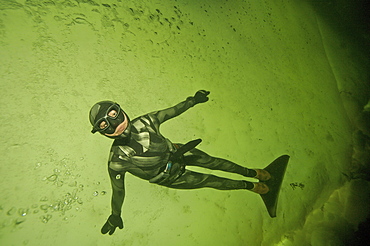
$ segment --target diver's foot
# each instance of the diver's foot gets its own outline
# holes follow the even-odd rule
[[[254,188],[250,190],[258,194],[265,194],[269,192],[269,187],[264,183],[259,182],[257,183],[252,183],[254,184]]]
[[[271,179],[271,177],[270,173],[263,169],[253,169],[255,170],[257,174],[254,178],[255,178],[261,181],[266,181],[270,179]]]

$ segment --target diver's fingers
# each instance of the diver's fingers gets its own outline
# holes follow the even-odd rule
[[[203,90],[199,90],[199,92],[203,93],[205,96],[209,95],[210,93],[210,91]]]
[[[112,227],[109,233],[109,235],[111,235],[115,232],[116,228],[115,226],[113,227]]]
[[[105,234],[110,230],[110,226],[108,222],[106,222],[102,228],[101,231],[102,234]]]

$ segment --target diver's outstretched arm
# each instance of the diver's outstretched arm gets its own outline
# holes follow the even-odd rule
[[[121,210],[125,196],[124,177],[124,175],[119,174],[113,178],[117,180],[112,180],[112,176],[111,178],[112,188],[112,197],[111,204],[112,214],[120,216],[121,214]],[[117,182],[118,180],[120,184],[118,186]]]
[[[112,211],[107,221],[102,228],[101,231],[102,234],[106,234],[109,230],[109,234],[112,235],[118,226],[121,230],[124,227],[123,222],[121,216],[121,210],[125,195],[124,178],[125,173],[120,173],[108,168],[111,181],[112,189],[113,190],[111,204]]]
[[[191,97],[189,97],[184,101],[172,107],[162,110],[151,113],[153,115],[158,119],[159,123],[160,124],[168,120],[181,114],[190,108],[199,103],[203,103],[209,100],[208,95],[211,93],[208,91],[202,90],[198,90],[195,95]]]

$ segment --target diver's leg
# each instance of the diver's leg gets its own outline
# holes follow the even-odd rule
[[[193,166],[198,166],[206,168],[213,170],[219,170],[234,173],[240,174],[246,177],[256,177],[257,173],[256,170],[247,168],[225,159],[213,157],[202,151],[198,149],[194,149],[185,154],[184,158],[186,165]]]
[[[195,189],[209,187],[207,188],[212,188],[220,190],[228,190],[247,189],[259,194],[264,194],[268,192],[269,188],[263,183],[254,183],[243,180],[233,180],[212,175],[200,173],[188,170],[186,170],[184,174],[177,179],[171,184],[163,185],[170,188],[183,189]]]

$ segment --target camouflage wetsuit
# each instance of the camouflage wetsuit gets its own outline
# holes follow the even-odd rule
[[[189,97],[188,99],[170,108],[154,112],[138,117],[130,122],[128,138],[122,139],[116,139],[113,144],[111,150],[108,165],[108,169],[112,185],[113,192],[112,199],[112,214],[118,216],[121,214],[121,209],[125,193],[124,183],[125,173],[128,172],[145,180],[150,180],[159,174],[166,166],[172,152],[176,151],[176,148],[181,147],[181,144],[173,144],[161,134],[159,128],[161,124],[170,119],[179,115],[196,104],[193,97]],[[161,184],[170,188],[183,189],[193,189],[207,187],[223,190],[244,189],[250,189],[254,186],[248,187],[249,182],[241,180],[233,180],[219,177],[212,175],[195,172],[186,169],[182,170],[185,166],[177,165],[173,165],[171,172],[171,176],[177,175],[175,180]],[[197,149],[192,149],[184,155],[183,164],[187,166],[198,166],[214,170],[220,170],[240,174],[244,176],[249,176],[250,170],[227,160],[213,157]]]

